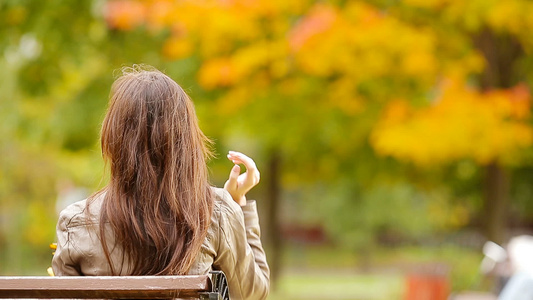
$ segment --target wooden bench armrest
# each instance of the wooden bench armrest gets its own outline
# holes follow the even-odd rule
[[[140,299],[199,298],[201,292],[210,292],[212,288],[210,277],[204,274],[203,276],[105,276],[97,277],[93,276],[51,277],[0,277],[0,298],[68,298],[91,299],[103,298],[112,299]]]

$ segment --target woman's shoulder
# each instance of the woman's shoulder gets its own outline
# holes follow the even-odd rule
[[[221,188],[213,187],[212,189],[214,196],[214,212],[217,213],[233,215],[237,213],[242,213],[240,206],[234,201],[229,193],[225,189]]]
[[[96,197],[92,199],[86,199],[73,203],[69,205],[60,212],[58,223],[68,228],[87,225],[91,224],[97,224],[98,222],[101,204],[102,204],[102,197]]]

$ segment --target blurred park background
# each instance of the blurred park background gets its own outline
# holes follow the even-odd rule
[[[420,272],[439,275],[452,292],[493,289],[479,273],[483,242],[491,240],[504,244],[511,236],[533,230],[533,127],[530,104],[533,72],[533,0],[356,0],[352,1],[280,0],[43,0],[1,0],[0,13],[0,275],[45,275],[51,259],[48,244],[54,241],[57,213],[68,203],[82,199],[106,183],[98,138],[100,125],[106,109],[110,85],[122,66],[145,63],[164,71],[185,88],[195,103],[202,130],[215,141],[217,157],[210,162],[213,184],[222,186],[231,167],[224,154],[231,149],[252,155],[262,173],[262,183],[252,192],[261,207],[263,237],[274,278],[272,299],[402,299],[409,274]]]

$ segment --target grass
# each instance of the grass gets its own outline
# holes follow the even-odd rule
[[[415,247],[379,248],[372,252],[364,270],[360,268],[364,259],[355,252],[344,249],[339,249],[329,246],[315,246],[311,247],[291,246],[285,249],[282,262],[284,267],[276,284],[273,288],[269,299],[273,300],[290,299],[346,299],[379,300],[402,299],[405,292],[406,280],[410,274],[423,272],[428,273],[440,273],[449,284],[451,292],[458,292],[468,290],[487,290],[481,284],[481,277],[479,273],[479,265],[482,258],[481,252],[474,249],[463,248],[455,245],[443,245],[438,247]]]
[[[400,299],[403,292],[403,278],[397,274],[367,274],[345,273],[325,273],[321,272],[299,273],[290,272],[283,275],[280,279],[279,285],[273,290],[269,299],[273,300],[290,299],[371,299],[378,300]]]

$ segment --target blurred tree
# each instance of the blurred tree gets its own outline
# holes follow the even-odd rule
[[[227,120],[222,128],[225,136],[248,134],[273,156],[280,153],[288,164],[282,169],[289,181],[336,180],[346,175],[353,183],[346,188],[372,194],[373,169],[364,165],[379,164],[379,157],[364,154],[369,142],[378,154],[392,156],[401,161],[412,162],[423,169],[449,165],[466,159],[486,167],[485,218],[489,238],[500,241],[505,223],[508,180],[501,166],[514,166],[521,160],[515,156],[533,143],[529,115],[529,89],[519,81],[529,82],[531,74],[517,63],[529,58],[532,40],[530,34],[533,24],[527,14],[533,4],[527,0],[495,1],[412,0],[399,2],[383,1],[176,1],[108,1],[108,25],[125,31],[142,25],[155,32],[164,28],[171,31],[162,49],[164,55],[171,60],[193,59],[198,62],[198,69],[193,70],[208,99],[215,99],[212,120]],[[350,230],[344,227],[334,231],[345,237]]]
[[[0,215],[0,253],[2,260],[0,271],[13,273],[45,271],[50,259],[49,243],[53,242],[56,217],[55,201],[57,197],[56,185],[58,178],[71,178],[85,171],[75,169],[81,167],[78,158],[91,156],[85,150],[94,148],[94,136],[97,132],[95,125],[99,113],[92,108],[106,102],[92,101],[83,96],[85,89],[92,85],[105,66],[96,49],[106,31],[105,24],[96,22],[91,1],[70,1],[66,2],[48,1],[3,1],[0,5],[0,67],[3,71],[1,75],[0,88],[3,98],[0,117],[3,121],[0,139],[0,197],[2,204]],[[87,184],[93,180],[83,180],[78,176],[76,184]]]
[[[403,20],[409,20],[418,26],[432,27],[446,45],[442,45],[443,49],[462,40],[463,47],[477,52],[483,59],[483,69],[471,71],[474,76],[463,78],[454,72],[442,74],[456,82],[441,84],[430,108],[420,109],[415,116],[403,109],[401,104],[392,103],[386,119],[374,133],[374,144],[380,152],[419,163],[424,160],[432,164],[470,158],[485,168],[484,183],[484,209],[481,213],[487,237],[500,243],[505,241],[505,229],[508,225],[510,188],[509,168],[524,162],[524,150],[531,146],[533,134],[530,121],[530,92],[525,82],[531,86],[531,54],[533,39],[530,33],[533,23],[525,12],[533,7],[533,2],[523,0],[501,1],[414,1],[391,4],[380,1],[373,1],[393,15]],[[428,142],[409,149],[414,153],[406,155],[406,143],[397,143],[402,138],[410,141],[423,140]],[[385,125],[393,119],[392,123]]]

